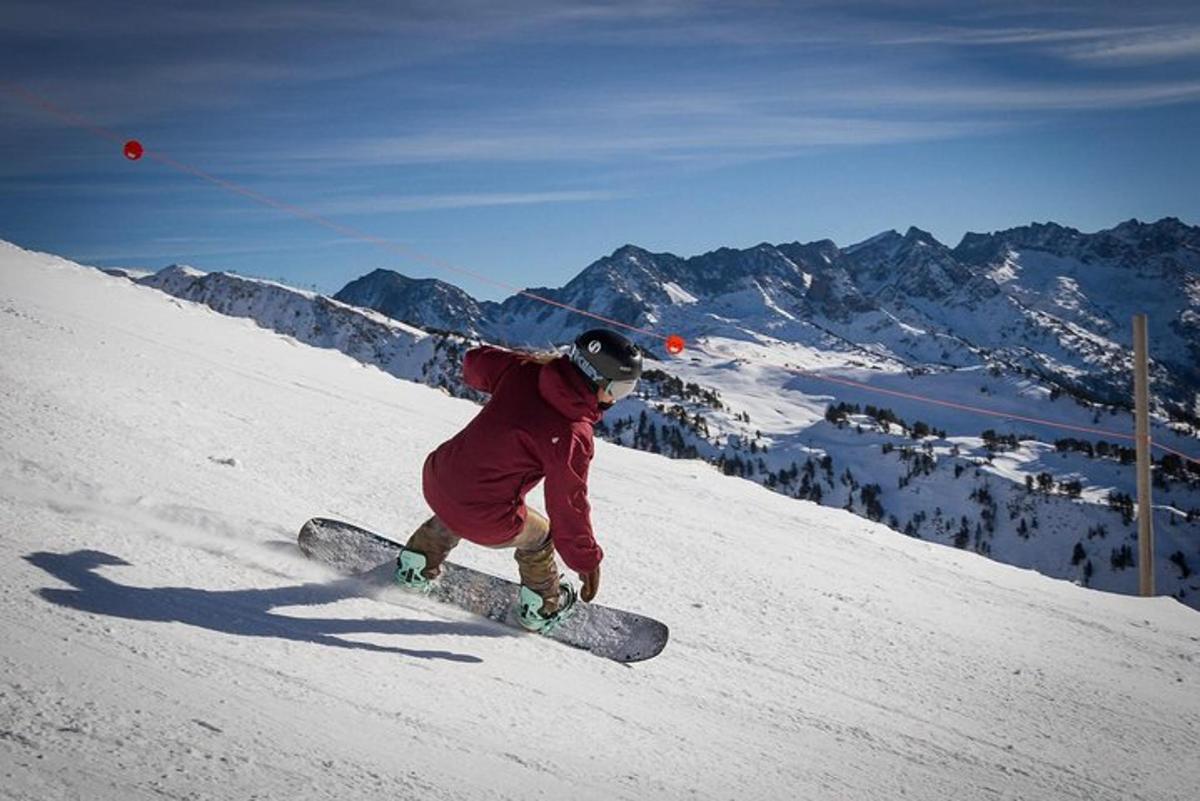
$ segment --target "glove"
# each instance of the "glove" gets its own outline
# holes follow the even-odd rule
[[[598,590],[600,582],[600,567],[598,566],[589,572],[578,574],[583,584],[580,596],[584,602],[591,602],[595,596]]]

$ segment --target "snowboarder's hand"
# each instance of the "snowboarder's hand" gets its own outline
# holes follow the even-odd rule
[[[583,583],[581,594],[582,601],[591,602],[595,596],[598,590],[600,582],[600,567],[599,566],[587,573],[578,573],[579,577]]]

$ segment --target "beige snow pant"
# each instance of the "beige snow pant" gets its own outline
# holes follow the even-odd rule
[[[527,509],[526,525],[515,537],[507,542],[489,547],[499,549],[514,548],[521,583],[541,595],[544,601],[542,613],[548,615],[557,611],[560,603],[559,589],[559,576],[549,524],[546,518],[532,509]],[[442,564],[452,549],[461,541],[461,537],[454,533],[435,515],[422,524],[408,540],[406,547],[424,554],[428,563],[423,573],[427,579],[435,579],[440,573]]]

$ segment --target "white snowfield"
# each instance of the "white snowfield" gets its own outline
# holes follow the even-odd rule
[[[305,518],[324,514],[404,536],[427,515],[418,484],[423,456],[472,417],[477,407],[163,293],[57,259],[3,246],[0,257],[0,797],[30,799],[270,798],[277,799],[1192,799],[1200,796],[1200,614],[1168,598],[1145,599],[1102,593],[898,534],[848,513],[799,502],[706,467],[599,443],[592,473],[593,517],[607,554],[599,601],[652,615],[671,626],[672,642],[652,661],[627,667],[503,629],[395,589],[378,594],[304,560],[293,543]],[[462,546],[454,558],[476,567],[515,575],[510,554]]]

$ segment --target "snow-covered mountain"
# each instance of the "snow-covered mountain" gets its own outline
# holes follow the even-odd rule
[[[1003,307],[977,307],[991,322],[992,338],[979,340],[1009,364],[1031,367],[1038,374],[1106,402],[1125,402],[1129,394],[1129,352],[1132,347],[1130,318],[1136,311],[1148,314],[1156,394],[1166,410],[1195,424],[1200,396],[1200,228],[1189,226],[1172,217],[1150,224],[1130,220],[1110,230],[1088,235],[1055,224],[1035,225],[986,236],[968,234],[954,251],[963,262],[985,272],[987,278],[1002,290]]]
[[[317,294],[258,279],[250,279],[227,273],[207,273],[185,266],[173,265],[156,273],[136,278],[137,283],[161,290],[173,296],[200,303],[222,314],[249,319],[307,345],[338,350],[361,362],[373,365],[396,377],[423,382],[437,387],[454,388],[456,393],[471,398],[471,393],[460,381],[461,361],[467,339],[456,335],[434,336],[369,309],[357,307]]]
[[[630,324],[697,337],[712,335],[768,336],[790,342],[848,352],[868,347],[874,357],[927,369],[991,365],[1026,374],[1090,400],[1111,404],[1128,403],[1132,313],[1148,313],[1155,360],[1156,395],[1165,410],[1194,424],[1200,419],[1200,229],[1168,217],[1150,225],[1133,220],[1091,235],[1051,223],[986,234],[968,233],[953,250],[923,230],[889,231],[842,249],[830,241],[757,246],[744,250],[723,249],[685,259],[628,245],[593,263],[561,289],[537,288],[530,293]],[[337,296],[417,325],[469,332],[491,340],[539,345],[570,340],[583,321],[577,315],[519,294],[500,304],[479,304],[439,283],[434,299],[429,286],[380,270],[348,286]],[[350,292],[366,281],[368,290]]]
[[[423,327],[463,333],[470,336],[479,336],[481,332],[479,326],[490,308],[496,304],[478,303],[461,289],[436,279],[411,279],[392,271],[379,269],[352,281],[334,295],[334,299],[359,307],[374,309],[394,319],[404,321],[415,320]]]
[[[610,296],[641,299],[648,313],[627,307],[628,317],[650,325],[655,313],[691,326],[692,344],[682,360],[660,354],[640,393],[610,411],[600,433],[611,441],[676,457],[705,459],[727,474],[753,480],[785,495],[853,511],[913,536],[984,553],[999,560],[1102,589],[1137,592],[1136,533],[1129,500],[1135,493],[1128,410],[1095,402],[1017,362],[1019,356],[1066,359],[1063,350],[1011,346],[1005,359],[928,320],[935,311],[984,303],[1003,309],[1035,307],[1032,294],[1015,301],[991,277],[967,270],[926,233],[912,228],[903,236],[891,231],[841,252],[831,242],[758,248],[749,259],[730,249],[689,261],[626,248],[588,268],[556,298],[615,314]],[[472,340],[439,332],[424,332],[367,310],[267,281],[172,267],[139,282],[255,322],[306,343],[335,348],[398,377],[429,383],[461,397],[476,398],[459,380],[460,356]],[[1155,479],[1158,590],[1200,607],[1200,470],[1159,452]],[[581,327],[570,313],[521,296],[506,302],[514,335],[504,339],[544,346]],[[1195,437],[1163,417],[1156,422],[1155,440],[1185,452],[1200,453]],[[995,418],[923,403],[915,395],[997,410]],[[378,270],[357,291],[402,287]],[[421,297],[447,298],[452,293],[425,282]],[[486,328],[483,317],[471,316],[469,329]],[[1014,235],[1005,252],[1031,239]],[[539,314],[517,312],[530,303],[540,306]],[[1077,428],[1113,432],[1082,436]],[[736,290],[713,295],[731,280]]]
[[[1172,801],[1196,797],[1200,779],[1200,615],[1169,598],[1144,599],[1097,592],[907,536],[840,510],[799,502],[693,462],[598,443],[590,481],[594,522],[607,553],[599,601],[652,614],[672,627],[671,644],[657,659],[629,668],[508,631],[399,590],[374,591],[301,558],[293,540],[305,517],[328,514],[403,536],[427,515],[419,490],[422,457],[476,414],[477,406],[371,368],[343,354],[120,278],[0,243],[0,717],[0,795],[12,799],[289,798],[601,799],[790,798],[1069,799]],[[733,361],[782,351],[742,340],[712,340],[693,369],[730,378],[720,396],[766,426],[811,408],[814,445],[842,438],[876,463],[883,435],[824,422],[820,390],[748,393],[747,384],[783,376]],[[216,304],[236,290],[278,298],[254,312],[304,317],[303,292],[284,299],[265,283],[211,278]],[[992,377],[959,372],[938,378],[947,398],[986,381],[1000,404],[1017,398]],[[463,546],[453,558],[489,572],[512,574],[511,554]],[[700,403],[723,402],[685,384],[678,391]],[[335,304],[321,324],[358,313]],[[1009,470],[1013,451],[1003,450],[992,466]]]

